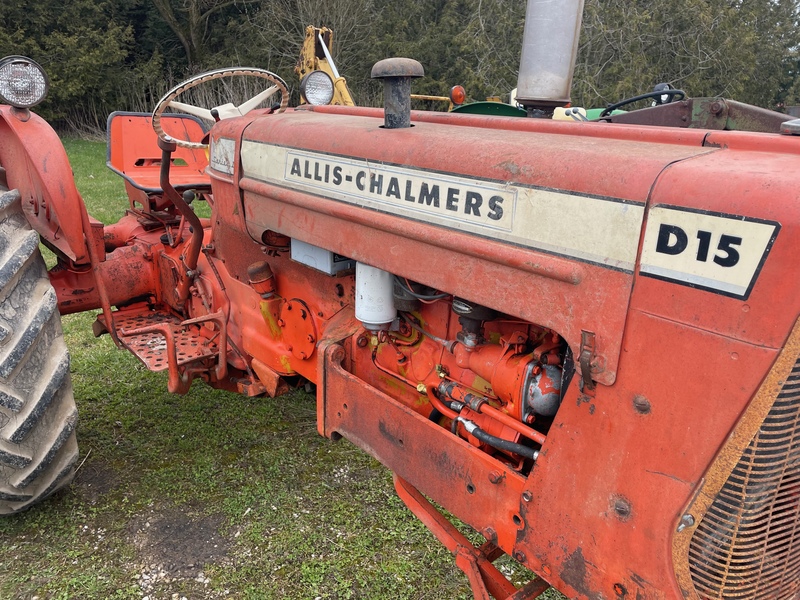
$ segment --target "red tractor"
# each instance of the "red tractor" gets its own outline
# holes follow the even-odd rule
[[[105,226],[88,215],[73,182],[67,157],[53,129],[28,109],[44,96],[47,78],[33,61],[13,56],[0,64],[0,273],[0,512],[20,511],[69,483],[77,456],[75,408],[58,314],[100,309],[94,333],[108,334],[152,370],[167,372],[169,390],[183,394],[195,380],[250,395],[275,395],[303,380],[316,383],[319,434],[347,438],[393,470],[399,496],[451,551],[478,598],[533,599],[550,585],[575,598],[793,599],[800,594],[800,221],[800,125],[784,116],[716,98],[675,101],[593,122],[410,112],[410,80],[423,74],[417,62],[395,58],[376,64],[372,75],[385,80],[385,109],[310,105],[287,110],[287,88],[277,76],[255,68],[207,72],[175,88],[148,114],[115,113],[109,120],[109,165],[123,176],[131,204],[119,223]],[[580,0],[527,21],[518,97],[530,116],[546,116],[567,102],[582,7]],[[254,77],[264,88],[247,102],[206,108],[179,100],[189,89],[223,78]],[[518,591],[492,563],[507,553],[539,576]],[[486,542],[475,548],[434,506],[431,499],[482,534]],[[59,257],[48,273],[37,249],[40,240]],[[197,197],[210,203],[211,218],[199,218],[191,206]],[[771,133],[730,131],[743,123]]]

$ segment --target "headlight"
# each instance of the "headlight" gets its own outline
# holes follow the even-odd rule
[[[0,100],[17,108],[29,108],[38,104],[45,98],[49,87],[49,81],[42,67],[32,60],[21,56],[10,56],[0,60]]]
[[[329,76],[323,71],[313,71],[301,79],[300,87],[300,91],[308,103],[312,105],[326,105],[330,103],[334,94],[334,87],[333,82]]]

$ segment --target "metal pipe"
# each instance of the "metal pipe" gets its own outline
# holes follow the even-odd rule
[[[534,430],[526,425],[503,412],[488,404],[485,404],[480,407],[480,412],[495,419],[505,425],[513,429],[525,437],[530,439],[536,443],[543,445],[546,440],[546,436],[538,431]]]
[[[426,393],[431,404],[442,414],[448,418],[455,419],[458,417],[458,413],[445,406],[435,394],[435,387],[428,385],[426,388]]]
[[[374,65],[371,74],[372,79],[384,79],[384,128],[390,129],[410,128],[411,94],[411,79],[424,76],[424,69],[418,61],[406,58],[391,58],[380,61]]]
[[[162,151],[162,158],[160,172],[160,186],[167,196],[191,227],[192,233],[188,246],[182,255],[183,262],[186,272],[182,274],[177,287],[178,301],[182,308],[189,296],[189,289],[195,273],[199,256],[201,250],[204,232],[201,221],[181,195],[170,183],[169,176],[172,152],[176,150],[176,143],[159,139],[158,144]]]
[[[521,435],[542,446],[546,440],[546,436],[530,427],[513,417],[505,413],[491,405],[487,401],[474,404],[470,403],[466,396],[480,397],[463,392],[459,383],[455,382],[444,382],[439,385],[438,390],[457,401],[462,401],[469,405],[472,410],[486,415],[506,426],[514,430]]]
[[[116,331],[107,288],[101,272],[102,261],[93,243],[91,235],[91,225],[87,211],[84,203],[80,201],[79,206],[80,217],[86,243],[86,247],[89,255],[91,267],[101,304],[102,311],[106,322],[108,331],[112,339],[116,345],[122,347]]]
[[[551,116],[554,107],[567,105],[570,101],[570,91],[578,49],[584,0],[561,0],[557,3],[550,0],[528,0],[526,14],[517,90],[517,101],[525,107],[531,116]]]

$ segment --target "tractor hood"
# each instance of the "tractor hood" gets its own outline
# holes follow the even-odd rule
[[[799,140],[773,135],[669,129],[435,113],[412,113],[412,128],[384,129],[381,109],[317,107],[215,128],[212,134],[211,170],[235,169],[217,157],[238,152],[241,160],[234,161],[248,233],[259,242],[266,231],[274,231],[440,289],[458,289],[464,297],[504,313],[552,328],[568,340],[576,356],[587,343],[593,345],[593,373],[598,383],[613,384],[635,280],[651,313],[768,346],[780,347],[797,315],[798,283],[791,283],[792,294],[780,299],[758,295],[759,280],[791,267],[793,249],[781,247],[780,229],[798,223],[798,193],[789,176],[800,168]],[[698,322],[697,303],[717,306],[715,322]],[[513,293],[522,280],[527,283],[528,297]],[[774,319],[775,304],[783,304],[785,319]],[[397,255],[404,257],[402,272],[397,272]]]

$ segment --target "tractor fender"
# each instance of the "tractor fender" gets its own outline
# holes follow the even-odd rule
[[[89,258],[81,221],[81,211],[86,211],[83,201],[75,185],[69,160],[59,137],[49,124],[34,113],[1,105],[0,110],[0,165],[4,168],[9,189],[19,189],[24,213],[31,226],[48,246],[62,253],[77,264],[89,264]]]

